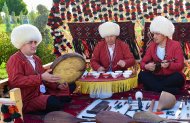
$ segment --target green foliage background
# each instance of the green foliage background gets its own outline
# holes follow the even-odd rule
[[[9,12],[10,16],[12,12],[15,12],[15,15],[18,16],[19,16],[22,11],[25,16],[28,12],[26,5],[23,1],[24,0],[0,0],[0,13],[2,11],[1,8],[3,8],[5,1],[7,5],[9,10]]]
[[[1,65],[0,63],[0,80],[8,77],[7,73],[5,67],[6,69],[6,63],[4,61]]]

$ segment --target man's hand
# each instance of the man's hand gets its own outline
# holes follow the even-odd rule
[[[67,90],[68,88],[68,83],[64,82],[66,83],[59,84],[57,88],[61,90]]]
[[[161,63],[161,67],[163,68],[167,68],[168,67],[170,63],[166,60],[163,60]]]
[[[117,65],[121,67],[125,67],[126,64],[124,60],[119,60],[117,63]]]
[[[101,66],[102,67],[99,67],[97,71],[100,72],[105,71],[105,68]]]
[[[152,62],[147,64],[146,63],[145,68],[146,70],[153,71],[155,70],[156,64]]]
[[[44,80],[48,82],[56,82],[61,79],[60,77],[53,75],[49,73],[50,71],[51,73],[52,69],[49,69],[41,75],[43,81]]]

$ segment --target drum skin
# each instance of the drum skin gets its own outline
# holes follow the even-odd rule
[[[105,111],[101,111],[101,112],[97,114],[96,119],[96,123],[139,123],[137,122],[131,118],[122,114],[118,113],[119,112]]]
[[[53,74],[58,76],[61,77],[61,80],[57,81],[60,83],[64,83],[65,82],[70,83],[74,82],[82,76],[86,68],[86,63],[84,57],[77,53],[67,53],[69,54],[65,54],[61,56],[54,60],[54,61],[50,67],[52,70],[52,72]]]
[[[55,112],[51,112],[45,115],[44,119],[44,123],[77,123],[84,122],[87,120],[83,119],[77,118],[74,116],[68,113],[61,111],[53,111]]]

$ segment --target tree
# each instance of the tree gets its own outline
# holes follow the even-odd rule
[[[19,23],[22,24],[23,24],[23,13],[22,10],[19,16]]]
[[[48,16],[49,12],[47,8],[43,5],[38,5],[37,8],[39,15],[35,20],[34,24],[40,31],[43,37],[45,42],[48,43],[49,43],[51,38],[50,37],[50,31],[47,27]]]
[[[5,1],[6,0],[0,0],[0,8],[3,8]],[[0,12],[2,12],[2,9],[0,9]]]
[[[15,15],[18,16],[19,16],[20,12],[22,11],[25,16],[28,12],[27,7],[26,9],[26,4],[22,1],[24,0],[0,0],[0,8],[2,8],[4,3],[5,2],[6,2],[9,10],[9,14],[10,16],[12,12],[15,12]],[[1,9],[0,12],[2,11]]]
[[[3,19],[1,15],[0,16],[0,24],[3,24]]]
[[[10,20],[9,11],[6,3],[5,1],[3,8],[2,9],[5,14],[5,20],[6,28],[6,32],[11,32],[11,27]]]
[[[47,27],[48,16],[49,12],[47,8],[43,5],[42,6],[41,4],[37,6],[37,10],[39,14],[39,15],[36,19],[34,23],[34,25],[38,27],[41,33],[45,32],[45,31]]]
[[[33,24],[34,26],[34,22],[37,16],[37,15],[33,9],[28,15],[29,17],[30,24]]]
[[[12,21],[13,24],[17,24],[17,19],[15,15],[15,11],[14,13],[13,11],[11,15]]]
[[[37,11],[38,11],[40,15],[44,15],[45,13],[45,15],[49,13],[49,10],[43,5],[39,4],[37,7]]]

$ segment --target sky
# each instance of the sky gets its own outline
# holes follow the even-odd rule
[[[54,0],[22,0],[26,3],[28,11],[30,12],[32,9],[36,11],[36,9],[37,5],[41,4],[45,6],[50,10],[52,6],[52,1]]]

